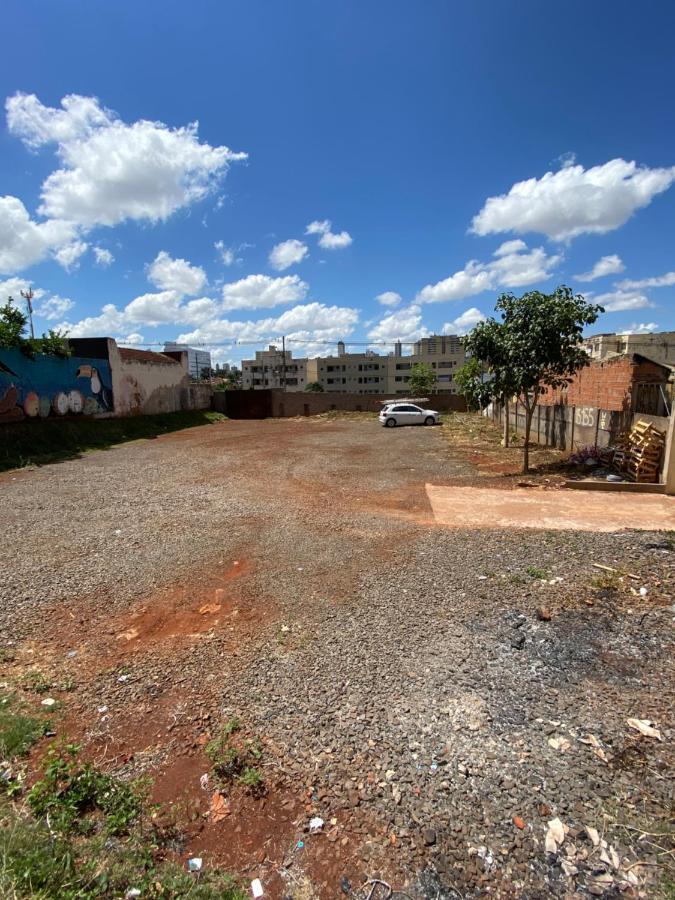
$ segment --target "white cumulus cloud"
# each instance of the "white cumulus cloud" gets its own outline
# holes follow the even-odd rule
[[[567,165],[556,172],[548,172],[540,178],[533,178],[515,183],[506,194],[490,197],[472,221],[471,231],[479,235],[512,231],[517,233],[540,232],[557,241],[566,241],[585,233],[602,234],[620,227],[639,209],[647,206],[655,196],[669,188],[675,180],[675,167],[659,168],[640,167],[635,163],[618,158],[585,170],[582,165]]]
[[[464,268],[437,283],[428,285],[421,289],[416,298],[418,303],[431,303],[458,300],[489,290],[520,287],[550,278],[553,270],[562,260],[562,255],[549,255],[540,247],[529,250],[523,240],[513,240],[501,244],[494,253],[494,259],[487,264],[474,260],[469,261]]]
[[[54,259],[68,272],[79,267],[79,261],[82,256],[87,250],[89,246],[85,241],[76,241],[65,245],[54,252]]]
[[[353,241],[351,235],[346,231],[336,233],[332,232],[332,222],[327,219],[325,220],[316,220],[310,223],[307,227],[305,233],[310,234],[320,235],[318,243],[323,249],[341,249],[350,245]]]
[[[102,107],[97,99],[70,95],[63,98],[60,110],[43,105],[36,96],[18,93],[6,100],[8,129],[32,148],[55,143],[61,167],[50,174],[42,185],[40,214],[52,219],[63,220],[88,228],[97,225],[113,226],[126,220],[159,221],[203,198],[215,188],[233,161],[246,159],[246,154],[234,152],[224,146],[214,147],[198,140],[197,123],[173,129],[163,123],[143,120],[126,125],[113,112]]]
[[[675,285],[675,272],[668,272],[661,276],[651,277],[639,280],[624,280],[619,282],[617,286],[621,289],[630,290],[634,289],[638,290],[651,287],[662,287]]]
[[[626,268],[618,255],[614,254],[601,257],[594,265],[592,269],[588,272],[580,274],[574,277],[579,281],[589,282],[601,277],[622,272]]]
[[[650,323],[633,323],[621,333],[628,334],[647,334],[657,332],[659,327],[657,323],[652,322]]]
[[[444,324],[442,334],[449,334],[465,335],[478,323],[485,320],[485,316],[480,310],[475,307],[471,307],[454,320]]]
[[[206,284],[206,274],[202,268],[191,264],[183,258],[173,258],[165,251],[160,251],[154,261],[147,268],[148,280],[162,291],[171,291],[190,296],[199,293]]]
[[[399,293],[392,291],[386,291],[378,295],[374,298],[382,305],[392,307],[397,306],[401,303],[402,299],[401,295]]]
[[[59,319],[72,309],[75,305],[74,301],[68,298],[64,298],[57,295],[53,295],[41,302],[35,309],[35,315],[40,316],[50,321]]]
[[[286,311],[277,317],[264,318],[257,321],[220,319],[210,321],[189,332],[181,334],[177,339],[181,342],[220,343],[224,341],[247,340],[269,341],[277,339],[282,334],[297,342],[332,342],[350,334],[358,322],[358,311],[347,307],[329,306],[316,302],[300,305]]]
[[[77,231],[71,222],[56,220],[37,222],[31,218],[23,203],[18,198],[11,196],[0,197],[0,273],[11,274],[24,269],[44,259],[52,252],[73,240]]]
[[[398,340],[413,341],[429,334],[428,330],[422,323],[421,309],[419,305],[413,304],[406,308],[394,311],[383,318],[368,331],[368,338],[373,341],[390,343]]]
[[[0,282],[0,304],[4,304],[10,296],[15,300],[20,301],[22,291],[26,292],[31,288],[32,282],[26,279],[18,277],[12,277]],[[41,289],[33,289],[34,301],[45,295],[45,291]]]
[[[110,250],[98,246],[94,246],[93,251],[95,256],[95,260],[98,266],[105,268],[109,267],[114,261],[115,257]]]
[[[596,295],[586,294],[586,300],[592,297],[592,301],[604,307],[606,312],[617,312],[651,307],[652,305],[647,297],[642,293],[635,291],[623,291],[620,290]]]
[[[302,261],[308,253],[307,245],[300,241],[295,239],[289,239],[274,246],[269,255],[269,261],[271,266],[279,271],[285,270],[287,268]]]
[[[237,281],[225,284],[222,288],[223,310],[268,308],[300,301],[306,297],[309,286],[296,275],[274,278],[270,276],[259,274],[253,274]]]

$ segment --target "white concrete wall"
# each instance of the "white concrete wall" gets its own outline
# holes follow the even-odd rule
[[[121,416],[174,412],[185,408],[183,400],[189,387],[189,377],[184,359],[184,364],[168,362],[164,363],[123,359],[115,342],[111,340],[109,349],[112,377],[115,414]]]

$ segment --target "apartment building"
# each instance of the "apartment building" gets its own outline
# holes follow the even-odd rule
[[[408,392],[406,385],[409,380],[412,366],[420,363],[430,366],[436,374],[435,393],[457,393],[457,387],[454,380],[454,374],[465,361],[465,354],[461,339],[455,335],[434,335],[422,339],[415,343],[411,355],[397,355],[398,345],[393,356],[387,357],[389,364],[389,375],[387,385],[387,393],[404,394]]]
[[[387,357],[380,356],[371,350],[360,353],[346,353],[344,342],[339,342],[337,356],[318,357],[307,361],[308,381],[320,383],[326,392],[357,393],[373,393],[378,394],[387,392]]]
[[[343,342],[338,343],[337,356],[321,357],[307,361],[308,382],[319,382],[326,392],[389,394],[409,394],[410,371],[417,362],[429,365],[436,373],[436,383],[434,391],[438,393],[457,393],[453,374],[465,359],[463,347],[459,337],[443,335],[424,338],[416,343],[411,354],[404,355],[401,343],[396,343],[393,354],[384,356],[370,350],[360,353],[347,353]]]
[[[242,360],[242,389],[279,389],[284,387],[288,391],[304,391],[308,381],[307,370],[308,359],[302,358],[293,359],[291,350],[284,351],[271,344],[267,350],[256,351],[254,360]]]
[[[675,366],[675,332],[636,333],[603,333],[591,336],[583,342],[591,358],[600,360],[610,357],[623,354],[640,354],[653,361],[668,366]]]

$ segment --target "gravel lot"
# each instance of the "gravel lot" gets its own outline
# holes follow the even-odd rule
[[[14,691],[37,669],[61,704],[58,733],[78,736],[92,756],[122,774],[152,774],[158,801],[172,803],[183,834],[175,849],[180,857],[199,851],[207,865],[225,865],[262,880],[268,897],[368,897],[362,880],[378,876],[414,898],[588,896],[659,896],[657,880],[674,858],[658,849],[672,804],[673,600],[675,553],[663,534],[444,529],[435,526],[423,484],[474,483],[478,476],[468,453],[451,448],[441,428],[381,429],[372,416],[220,423],[131,444],[77,460],[0,476],[4,552],[0,566],[0,626],[11,656],[6,684]],[[262,743],[266,793],[260,798],[233,789],[230,816],[216,824],[208,817],[210,792],[200,789],[199,778],[209,767],[203,744],[233,715]],[[655,722],[662,739],[646,736],[626,723],[631,718]],[[546,851],[545,838],[559,818],[565,839]],[[306,825],[315,814],[325,820],[321,834],[308,835]],[[380,885],[371,900],[388,896]]]

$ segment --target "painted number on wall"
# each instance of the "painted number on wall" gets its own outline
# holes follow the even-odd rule
[[[595,424],[595,412],[594,408],[588,407],[581,407],[576,409],[575,416],[575,423],[580,426],[591,427]]]

